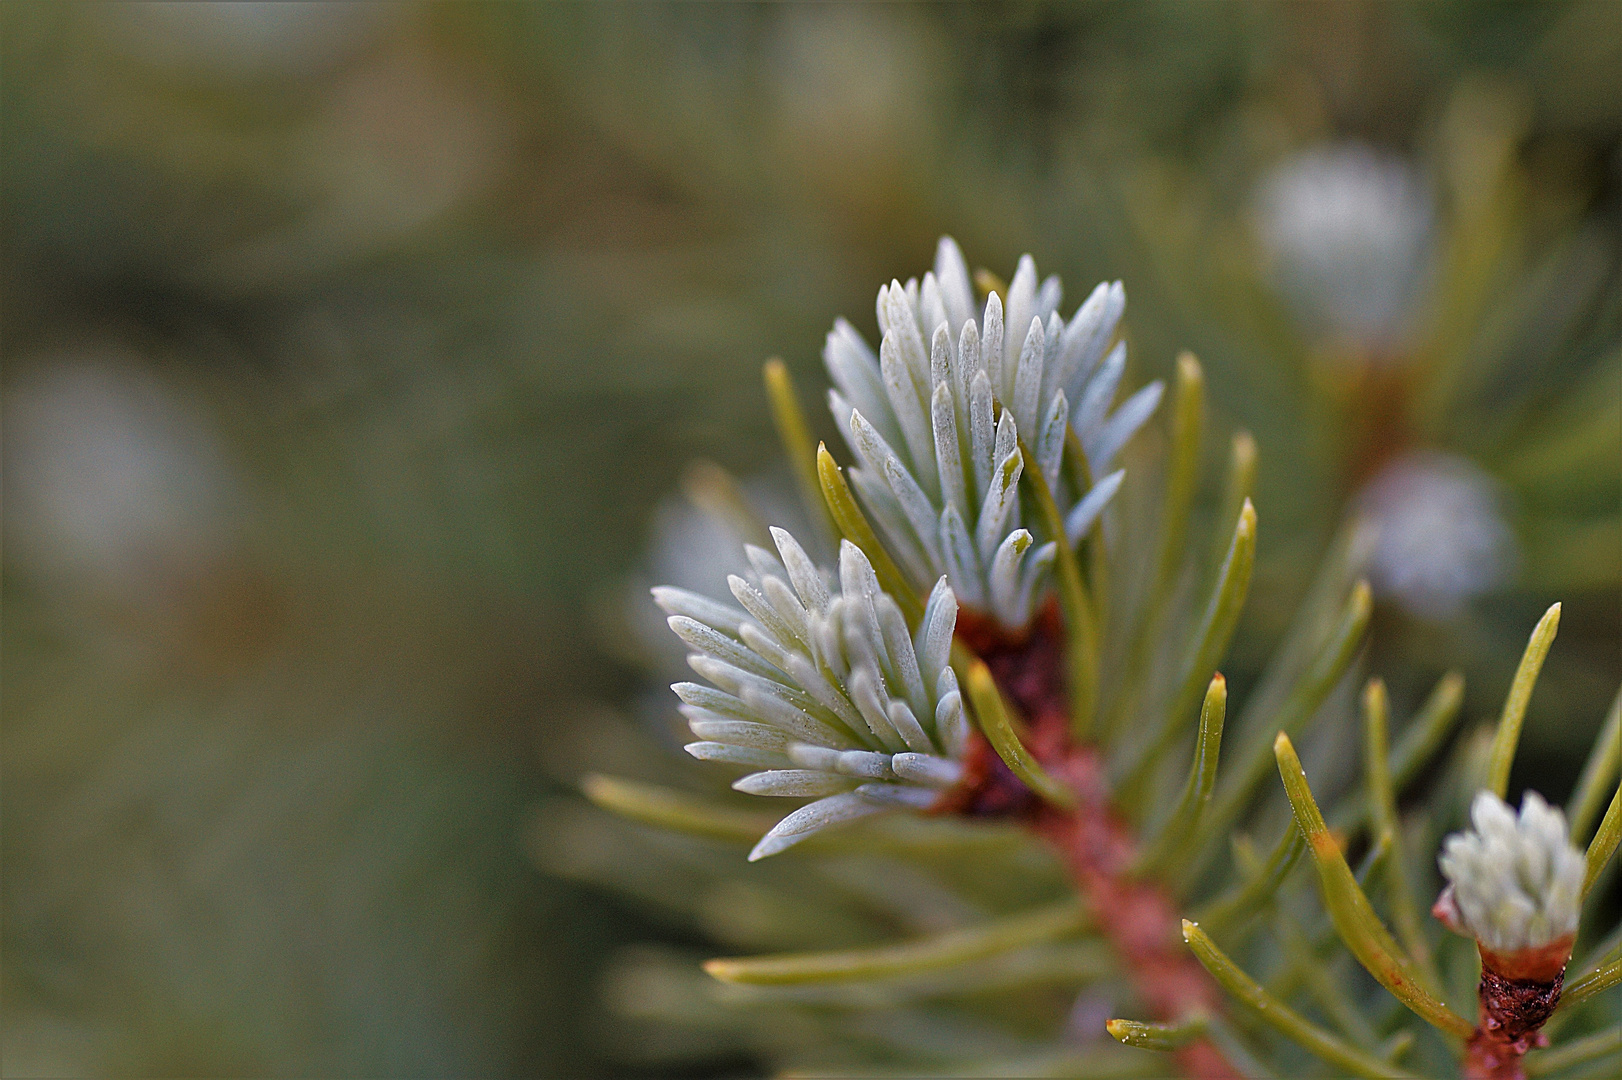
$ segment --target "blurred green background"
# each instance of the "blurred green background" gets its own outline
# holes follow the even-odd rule
[[[1066,315],[1099,279],[1125,279],[1135,381],[1166,373],[1178,348],[1198,351],[1210,375],[1214,460],[1237,425],[1261,444],[1262,562],[1231,676],[1243,687],[1286,621],[1346,504],[1401,453],[1443,451],[1491,480],[1509,538],[1497,574],[1446,611],[1384,595],[1369,663],[1410,696],[1450,663],[1471,675],[1470,710],[1490,713],[1534,618],[1552,598],[1568,606],[1528,733],[1522,780],[1564,795],[1622,671],[1622,6],[1615,3],[1133,3],[958,5],[11,4],[0,8],[3,57],[4,716],[0,1069],[7,1076],[626,1076],[616,1020],[598,1002],[598,973],[625,942],[695,938],[609,892],[543,872],[525,853],[534,810],[592,764],[655,777],[664,766],[617,733],[661,730],[666,657],[645,653],[633,598],[684,463],[702,456],[770,486],[778,468],[757,367],[781,353],[814,406],[822,335],[841,312],[872,338],[878,283],[922,272],[941,232],[1003,276],[1025,250],[1069,284]],[[1325,148],[1406,176],[1406,314],[1371,327],[1339,310],[1280,236],[1275,179]],[[751,1063],[699,1056],[680,1069],[706,1075]]]

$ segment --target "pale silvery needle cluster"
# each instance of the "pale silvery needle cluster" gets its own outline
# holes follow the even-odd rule
[[[977,321],[971,277],[957,244],[948,236],[940,241],[934,269],[922,279],[880,287],[876,306],[882,339],[877,356],[850,323],[840,319],[828,337],[823,358],[836,388],[829,392],[831,412],[861,464],[850,470],[851,479],[891,552],[921,589],[943,573],[963,604],[1017,630],[1028,623],[1056,554],[1053,537],[1031,551],[1036,538],[1026,526],[1017,485],[1027,464],[1018,446],[1022,437],[1064,513],[1069,542],[1079,541],[1119,487],[1122,473],[1105,474],[1116,454],[1159,404],[1163,386],[1158,380],[1110,411],[1125,368],[1124,342],[1107,351],[1126,304],[1121,283],[1100,284],[1067,322],[1059,316],[1062,288],[1053,275],[1039,282],[1033,260],[1023,256],[1004,298],[991,292]],[[1078,436],[1093,483],[1081,491],[1061,476],[1067,424]]]
[[[1500,798],[1488,791],[1480,791],[1472,804],[1472,830],[1448,837],[1438,864],[1450,885],[1441,902],[1455,926],[1494,951],[1508,953],[1544,945],[1576,932],[1586,868],[1585,854],[1570,842],[1565,815],[1534,792],[1525,793],[1519,816]]]
[[[787,530],[773,528],[777,555],[751,545],[746,549],[752,573],[728,578],[737,607],[673,587],[652,590],[672,629],[693,651],[688,664],[712,685],[685,682],[674,685],[693,733],[701,739],[686,748],[696,758],[759,768],[733,785],[750,794],[817,799],[785,817],[753,848],[751,860],[776,853],[820,829],[898,807],[926,808],[962,776],[959,761],[968,729],[956,677],[948,663],[958,604],[944,577],[935,584],[915,635],[909,633],[900,608],[880,587],[868,558],[849,541],[841,545],[836,583],[818,569]]]

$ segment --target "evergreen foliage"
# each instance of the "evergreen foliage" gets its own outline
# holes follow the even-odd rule
[[[695,866],[726,895],[743,888],[768,921],[745,941],[836,943],[848,932],[820,920],[850,890],[900,923],[870,944],[706,961],[710,985],[676,959],[642,959],[623,972],[625,1005],[668,1021],[750,1031],[753,1048],[794,1071],[1076,1076],[1163,1075],[1166,1063],[1117,1047],[1171,1053],[1178,1075],[1523,1076],[1573,1068],[1610,1052],[1610,1032],[1544,1050],[1571,1002],[1591,1027],[1604,1014],[1585,1002],[1619,979],[1613,957],[1585,952],[1571,996],[1560,995],[1586,889],[1608,864],[1622,829],[1616,722],[1607,724],[1570,813],[1585,828],[1605,787],[1617,793],[1584,858],[1559,811],[1528,791],[1519,820],[1501,803],[1537,679],[1558,629],[1558,603],[1534,630],[1496,727],[1464,734],[1446,765],[1437,761],[1460,714],[1462,677],[1447,672],[1392,749],[1386,686],[1363,669],[1372,593],[1359,576],[1377,556],[1376,523],[1354,513],[1295,624],[1229,732],[1223,662],[1251,581],[1259,516],[1248,495],[1259,448],[1244,432],[1234,436],[1224,513],[1206,539],[1190,535],[1205,384],[1198,360],[1181,357],[1161,447],[1128,439],[1159,401],[1158,384],[1120,406],[1122,438],[1095,435],[1119,386],[1121,346],[1087,384],[1117,323],[1120,286],[1100,286],[1067,327],[1053,278],[1039,289],[1028,258],[1008,285],[984,271],[985,338],[969,315],[969,274],[954,242],[944,239],[932,274],[879,290],[882,345],[876,357],[842,320],[829,337],[830,405],[862,467],[842,471],[824,446],[814,451],[782,365],[766,370],[774,410],[812,519],[839,545],[838,567],[819,566],[787,531],[771,527],[778,554],[748,545],[749,576],[728,579],[739,609],[677,588],[654,591],[708,686],[676,684],[701,760],[762,769],[735,782],[738,792],[814,799],[767,829],[723,803],[599,776],[584,786],[597,805],[662,830],[643,841]],[[1363,782],[1318,755],[1337,797],[1321,804],[1294,745],[1336,747],[1348,717],[1336,700],[1362,680]],[[1419,902],[1441,835],[1466,800],[1476,827],[1439,845],[1446,888],[1431,920]],[[754,841],[750,861],[799,844],[778,877],[727,869],[727,841]],[[1034,307],[1017,360],[1001,343],[1002,311]],[[1126,446],[1124,467],[1078,529],[1096,475]],[[724,905],[709,915],[714,933],[729,939],[750,919]],[[1258,829],[1280,834],[1270,857],[1255,848]],[[732,1008],[761,1020],[744,1030],[724,1018]],[[1021,431],[1042,417],[1035,456]],[[1074,380],[1083,403],[1073,414],[1064,389]],[[981,876],[1012,855],[1020,868]],[[1479,992],[1480,1024],[1463,1015]],[[1401,809],[1417,789],[1427,809]],[[924,605],[915,589],[939,575]]]

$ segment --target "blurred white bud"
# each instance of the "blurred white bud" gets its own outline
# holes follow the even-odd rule
[[[1378,354],[1389,352],[1407,333],[1430,261],[1434,214],[1430,189],[1407,162],[1358,144],[1338,144],[1303,151],[1282,163],[1261,184],[1257,199],[1258,229],[1274,260],[1277,284],[1313,331],[1345,338]]]
[[[1534,791],[1525,793],[1519,816],[1497,795],[1483,790],[1476,795],[1471,814],[1473,830],[1448,836],[1438,863],[1450,886],[1440,902],[1448,920],[1495,952],[1512,952],[1542,946],[1576,932],[1586,865],[1584,853],[1570,842],[1565,816]]]
[[[56,589],[92,589],[137,600],[164,592],[173,581],[213,562],[233,539],[242,496],[218,440],[196,413],[131,357],[109,348],[76,352],[41,362],[9,390],[4,411],[5,526],[8,563]]]
[[[1496,587],[1506,578],[1515,561],[1515,545],[1494,480],[1465,458],[1431,451],[1408,454],[1387,465],[1368,485],[1358,501],[1376,530],[1368,573],[1377,595],[1395,599],[1414,614],[1441,620],[1456,615],[1467,601]]]

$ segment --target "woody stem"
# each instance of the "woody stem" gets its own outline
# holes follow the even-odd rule
[[[968,612],[960,618],[959,635],[989,666],[1001,690],[1026,720],[1025,744],[1046,770],[1076,795],[1076,807],[1064,811],[1041,801],[1022,785],[977,733],[965,754],[965,780],[939,807],[950,812],[1017,817],[1058,851],[1100,928],[1118,954],[1139,998],[1158,1020],[1176,1020],[1196,1011],[1218,1016],[1221,1002],[1217,987],[1183,944],[1178,913],[1170,895],[1157,882],[1132,876],[1138,841],[1130,826],[1111,810],[1105,764],[1095,748],[1073,744],[1064,687],[1063,627],[1051,604],[1022,636],[1014,637]],[[1210,1042],[1202,1039],[1176,1052],[1182,1074],[1195,1080],[1229,1080],[1240,1075]]]
[[[1564,971],[1571,952],[1572,939],[1569,935],[1547,945],[1504,955],[1478,945],[1483,963],[1478,991],[1480,1020],[1476,1029],[1467,1042],[1463,1070],[1464,1080],[1526,1080],[1523,1059],[1527,1051],[1548,1041],[1540,1032],[1558,1004],[1563,988]]]

